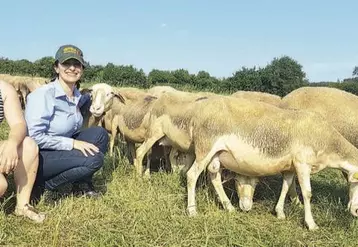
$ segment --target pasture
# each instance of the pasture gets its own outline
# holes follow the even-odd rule
[[[188,218],[186,211],[186,179],[178,174],[170,174],[157,167],[153,169],[151,179],[140,179],[135,176],[133,165],[124,157],[125,146],[116,146],[115,159],[105,156],[105,165],[95,176],[95,187],[104,193],[98,200],[75,197],[71,195],[63,196],[47,193],[42,196],[37,208],[47,213],[47,218],[43,224],[37,225],[12,214],[15,203],[13,177],[9,176],[9,188],[4,198],[1,198],[0,223],[0,245],[9,246],[356,246],[358,237],[358,221],[347,211],[348,195],[348,188],[341,172],[327,169],[311,177],[313,193],[312,202],[313,215],[320,229],[310,233],[304,225],[303,208],[288,201],[285,206],[286,220],[280,220],[275,217],[274,208],[279,196],[282,180],[281,176],[264,177],[256,188],[253,209],[249,212],[240,211],[238,198],[232,181],[225,184],[225,190],[237,211],[231,214],[223,210],[209,181],[203,176],[198,180],[197,197],[198,217]],[[0,126],[0,139],[6,139],[9,127],[3,122]],[[65,187],[60,190],[66,194],[69,188]]]
[[[47,212],[47,219],[44,224],[37,225],[11,214],[14,203],[14,191],[13,182],[10,175],[10,188],[1,202],[0,225],[0,245],[11,246],[355,246],[358,238],[358,221],[345,209],[348,201],[347,187],[340,172],[330,170],[326,170],[312,177],[313,196],[312,200],[313,214],[320,229],[310,233],[303,225],[303,209],[288,202],[285,209],[287,220],[277,220],[273,212],[275,204],[279,196],[281,181],[281,176],[263,178],[257,188],[252,211],[246,213],[239,210],[237,196],[231,183],[225,184],[226,190],[238,211],[228,214],[222,209],[210,184],[202,177],[198,184],[197,191],[198,216],[190,219],[186,214],[186,181],[177,174],[169,174],[162,171],[153,171],[150,180],[140,180],[135,177],[133,167],[126,158],[120,158],[113,159],[106,157],[105,166],[96,174],[95,184],[105,195],[98,200],[68,196],[59,199],[50,194],[45,194],[37,206],[41,210]],[[4,122],[0,130],[0,138],[6,137],[8,129]]]

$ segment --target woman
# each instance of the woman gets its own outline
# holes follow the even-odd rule
[[[66,183],[74,183],[73,192],[92,197],[97,197],[99,194],[95,191],[91,181],[94,173],[102,167],[104,159],[104,155],[107,150],[108,140],[108,135],[105,129],[101,127],[93,127],[80,130],[83,122],[83,117],[81,113],[81,107],[88,107],[90,103],[90,99],[89,95],[81,95],[76,86],[82,76],[85,65],[82,52],[78,47],[71,45],[64,45],[59,48],[56,54],[54,68],[57,75],[51,82],[37,89],[28,95],[25,111],[25,115],[29,134],[37,143],[40,149],[40,156],[39,169],[36,184],[45,189],[52,191]],[[81,188],[80,183],[88,186]]]
[[[35,222],[40,223],[45,219],[45,214],[37,212],[29,203],[32,189],[35,181],[39,158],[37,145],[31,137],[26,137],[26,123],[22,111],[18,95],[13,86],[3,81],[0,81],[0,123],[5,119],[10,128],[8,139],[0,142],[0,196],[3,196],[6,191],[8,186],[6,178],[4,174],[8,174],[13,172],[16,186],[17,195],[17,204],[15,210],[15,215],[26,217]]]

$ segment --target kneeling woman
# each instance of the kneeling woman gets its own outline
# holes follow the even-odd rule
[[[8,185],[5,175],[13,172],[16,186],[17,196],[17,202],[15,210],[15,215],[24,216],[40,224],[45,219],[45,215],[36,211],[29,203],[31,193],[35,180],[38,167],[39,158],[38,153],[38,147],[34,140],[29,137],[26,137],[26,125],[19,99],[16,91],[13,86],[3,81],[0,81],[0,123],[5,119],[11,129],[7,139],[0,142],[0,196],[3,196],[7,189]]]
[[[29,135],[36,141],[40,148],[40,156],[39,169],[36,184],[41,186],[48,190],[54,190],[61,185],[68,183],[73,183],[74,193],[79,193],[91,197],[95,197],[99,195],[94,189],[91,181],[94,173],[102,167],[104,160],[104,155],[107,150],[108,140],[108,134],[104,128],[98,127],[93,127],[81,130],[83,119],[80,109],[90,103],[90,97],[87,95],[82,95],[75,86],[82,76],[85,64],[81,50],[73,45],[65,45],[60,47],[56,54],[54,68],[57,75],[51,82],[37,89],[28,96],[25,112]],[[87,185],[81,188],[80,183]]]

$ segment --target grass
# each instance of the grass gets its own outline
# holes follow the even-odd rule
[[[177,174],[169,174],[162,171],[153,172],[150,180],[142,180],[135,177],[133,167],[125,157],[112,159],[106,155],[104,167],[95,175],[95,186],[105,193],[99,200],[71,197],[53,199],[48,193],[42,197],[36,208],[47,213],[47,219],[44,224],[36,225],[11,213],[15,204],[13,181],[11,175],[9,179],[10,186],[0,206],[0,245],[11,246],[204,246],[357,246],[358,234],[358,221],[347,211],[348,195],[347,187],[340,172],[328,169],[311,177],[313,191],[312,206],[314,218],[321,229],[310,233],[303,225],[304,214],[303,209],[287,202],[285,206],[286,220],[278,220],[273,212],[281,187],[281,176],[264,177],[257,187],[253,210],[247,213],[239,211],[238,200],[232,183],[225,184],[225,188],[237,211],[233,213],[227,213],[222,209],[210,184],[202,177],[197,187],[196,195],[199,216],[190,219],[186,214],[186,180]],[[3,123],[0,127],[0,138],[5,139],[8,133],[7,125]]]

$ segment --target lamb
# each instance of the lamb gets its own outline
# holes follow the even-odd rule
[[[350,200],[348,206],[352,215],[358,217],[358,150],[324,119],[317,113],[305,111],[282,109],[268,104],[242,99],[222,96],[206,100],[205,106],[199,104],[195,107],[193,116],[190,125],[190,131],[196,156],[196,160],[187,173],[187,180],[188,202],[187,209],[190,216],[196,215],[195,188],[198,176],[206,167],[213,175],[214,187],[225,208],[232,208],[231,203],[225,194],[220,181],[219,173],[220,165],[236,173],[252,177],[256,177],[284,173],[285,185],[279,198],[285,198],[287,191],[293,180],[293,173],[297,174],[303,195],[305,212],[305,222],[311,231],[318,228],[313,218],[310,205],[311,193],[310,174],[318,172],[327,167],[339,169],[346,173],[350,185],[349,192]]]

